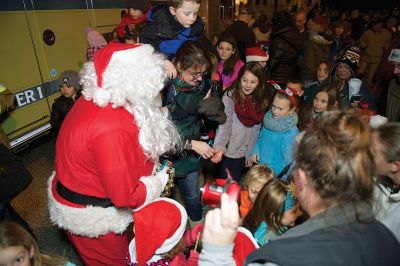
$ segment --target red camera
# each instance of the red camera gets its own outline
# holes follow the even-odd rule
[[[202,193],[202,201],[203,203],[212,207],[219,207],[222,194],[227,193],[230,198],[234,198],[237,202],[240,192],[240,185],[231,179],[229,178],[227,179],[217,179],[214,181],[210,181],[212,180],[207,181],[205,185],[200,189]]]

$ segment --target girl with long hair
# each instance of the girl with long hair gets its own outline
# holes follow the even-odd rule
[[[250,62],[243,67],[239,72],[238,79],[232,88],[225,93],[223,97],[223,102],[225,106],[225,112],[227,117],[226,122],[218,127],[214,145],[215,154],[211,160],[215,163],[222,161],[220,177],[226,177],[225,169],[228,169],[235,180],[239,180],[245,165],[245,156],[256,142],[259,133],[261,120],[269,104],[267,100],[267,91],[265,87],[265,74],[260,65],[256,62]]]

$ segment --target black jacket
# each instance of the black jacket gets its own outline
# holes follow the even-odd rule
[[[57,136],[63,122],[66,116],[74,104],[76,102],[71,98],[66,97],[62,95],[56,99],[52,106],[51,116],[50,121],[52,133],[53,136]],[[80,95],[77,94],[77,95],[75,99],[76,101]]]
[[[236,20],[229,26],[227,28],[223,34],[228,34],[234,37],[237,43],[238,48],[241,59],[244,62],[246,62],[246,48],[252,47],[256,45],[255,38],[255,36],[253,32],[248,26],[249,25],[240,20]]]
[[[158,51],[162,52],[169,58],[173,57],[178,49],[184,41],[190,40],[194,41],[205,38],[204,25],[199,16],[190,28],[190,33],[186,33],[187,28],[183,27],[174,17],[169,10],[169,4],[161,4],[154,7],[148,15],[149,22],[144,28],[141,33],[139,39],[141,43],[150,44]]]
[[[269,68],[270,78],[281,84],[286,84],[287,81],[296,77],[299,76],[297,66],[297,59],[299,54],[303,49],[303,45],[301,37],[299,32],[294,28],[290,27],[286,27],[272,34],[272,41],[269,52],[270,56]]]

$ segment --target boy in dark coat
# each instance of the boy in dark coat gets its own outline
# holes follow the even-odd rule
[[[53,136],[57,136],[60,129],[63,121],[77,99],[79,98],[81,86],[79,82],[79,74],[74,71],[68,70],[63,72],[60,76],[59,82],[60,90],[62,95],[56,99],[52,106],[51,116],[50,121]]]

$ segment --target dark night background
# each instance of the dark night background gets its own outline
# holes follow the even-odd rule
[[[361,10],[380,9],[394,9],[395,7],[399,8],[400,6],[400,0],[392,1],[394,0],[321,0],[321,6],[324,7],[328,7],[329,9],[348,10],[355,8],[357,8]]]

